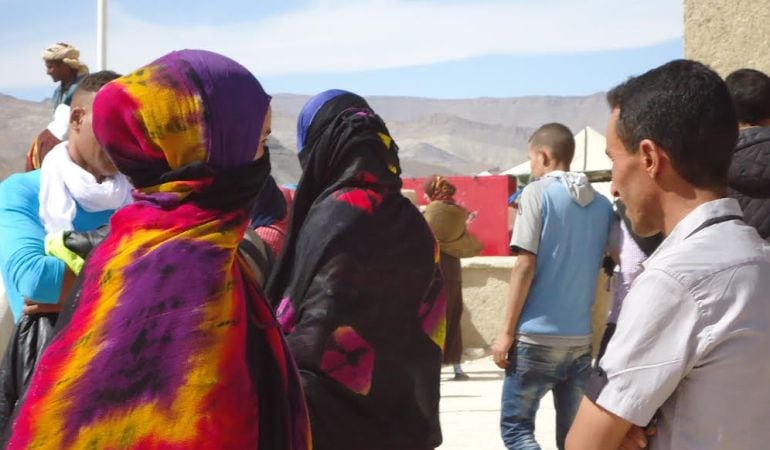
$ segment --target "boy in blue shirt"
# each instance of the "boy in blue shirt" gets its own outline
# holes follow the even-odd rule
[[[534,438],[535,415],[540,401],[548,391],[552,391],[557,415],[556,440],[559,448],[563,449],[566,436],[579,404],[591,364],[591,315],[598,273],[605,252],[613,214],[610,202],[594,190],[583,173],[568,172],[575,146],[573,135],[565,125],[554,123],[541,126],[530,138],[528,150],[534,181],[525,187],[519,200],[519,210],[512,236],[511,248],[517,259],[511,274],[510,297],[501,331],[492,347],[495,364],[506,370],[502,399],[501,430],[503,440],[508,449],[540,449]]]

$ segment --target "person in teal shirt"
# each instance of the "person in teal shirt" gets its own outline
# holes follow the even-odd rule
[[[39,170],[13,175],[0,184],[0,268],[10,309],[17,324],[0,367],[0,435],[4,431],[34,369],[37,359],[50,338],[64,298],[68,295],[76,274],[64,261],[71,262],[48,254],[62,254],[54,250],[57,236],[63,244],[63,233],[69,231],[87,232],[106,224],[115,210],[131,201],[131,186],[126,177],[119,173],[96,139],[92,129],[92,106],[97,90],[118,76],[115,72],[103,71],[87,76],[73,95],[69,122],[70,139],[55,146],[46,157]]]
[[[89,231],[106,224],[116,208],[129,202],[131,187],[123,175],[119,174],[96,140],[91,129],[91,106],[95,95],[99,88],[119,75],[105,70],[85,77],[73,99],[70,121],[71,139],[54,147],[40,170],[12,175],[0,184],[0,271],[6,288],[9,305],[16,321],[20,321],[25,300],[42,304],[35,308],[26,308],[33,311],[37,309],[56,312],[45,305],[56,305],[64,293],[63,289],[74,279],[74,275],[59,258],[46,255],[45,246],[46,235],[63,231]]]
[[[16,322],[20,319],[25,298],[39,303],[56,304],[60,299],[66,268],[65,263],[55,257],[46,255],[44,247],[46,232],[39,216],[39,196],[41,180],[41,169],[30,172],[13,175],[0,184],[0,272],[4,280],[10,307]],[[88,212],[78,205],[72,228],[77,231],[90,231],[107,223],[114,210]]]

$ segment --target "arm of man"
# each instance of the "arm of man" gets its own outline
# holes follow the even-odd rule
[[[656,412],[668,399],[698,359],[697,337],[701,326],[698,310],[688,291],[676,280],[662,271],[651,269],[639,276],[624,302],[616,330],[598,367],[591,376],[585,388],[586,397],[581,404],[567,438],[567,449],[579,450],[631,448],[641,447],[644,436],[640,429],[648,425]]]
[[[57,258],[46,256],[44,247],[45,231],[41,223],[35,206],[37,193],[24,184],[18,176],[8,179],[0,185],[0,266],[7,277],[5,281],[24,297],[42,303],[56,304],[61,298],[65,276],[65,264]]]
[[[631,423],[615,415],[587,399],[583,398],[574,421],[567,438],[566,445],[566,450],[618,450],[631,427]]]
[[[503,369],[508,368],[508,353],[515,338],[518,321],[534,277],[536,256],[532,253],[522,250],[518,255],[511,273],[509,295],[509,300],[507,304],[504,319],[501,330],[492,346],[493,359],[496,365]]]
[[[519,204],[518,214],[512,236],[511,243],[512,252],[517,255],[511,274],[508,301],[506,305],[505,316],[499,333],[492,346],[493,360],[497,366],[504,369],[508,367],[508,353],[514,342],[519,319],[534,279],[536,267],[536,257],[539,246],[542,223],[541,200],[542,191],[545,184],[541,182],[536,182],[527,186],[522,192]]]
[[[109,234],[109,225],[104,225],[94,230],[79,232],[74,230],[63,233],[60,244],[53,243],[49,248],[49,242],[46,242],[46,253],[59,259],[65,263],[65,269],[59,301],[55,304],[41,303],[26,298],[23,313],[32,314],[60,312],[67,298],[69,298],[74,286],[76,278],[84,261],[95,247]]]
[[[59,313],[62,309],[65,301],[68,297],[76,279],[76,275],[72,271],[65,267],[60,294],[57,303],[51,303],[39,302],[26,298],[25,297],[22,313],[27,314]]]
[[[617,416],[587,399],[583,398],[573,425],[574,431],[570,430],[566,443],[566,450],[640,450],[646,448],[648,443],[648,436],[654,435],[656,429],[652,426],[647,430],[637,426]]]

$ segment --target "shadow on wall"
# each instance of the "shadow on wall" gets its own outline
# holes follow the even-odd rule
[[[461,324],[463,336],[463,342],[468,358],[484,356],[497,333],[504,312],[508,294],[508,285],[510,277],[510,272],[516,257],[478,257],[463,259],[463,296],[465,307]]]
[[[479,331],[474,324],[471,310],[465,304],[461,324],[464,352],[464,358],[476,359],[472,357],[482,357],[489,353],[487,344]],[[479,352],[479,356],[475,354]]]
[[[477,359],[489,355],[489,348],[499,329],[505,313],[505,307],[509,293],[509,280],[515,257],[477,257],[462,260],[462,269],[464,312],[461,322],[465,359]],[[608,311],[611,304],[611,294],[607,289],[607,276],[600,271],[597,282],[596,297],[593,313],[594,345],[595,351],[603,334]]]

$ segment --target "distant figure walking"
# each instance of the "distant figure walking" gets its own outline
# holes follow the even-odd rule
[[[444,364],[453,364],[454,379],[460,381],[470,379],[463,370],[461,365],[463,349],[461,326],[463,310],[461,258],[479,255],[484,245],[466,230],[466,223],[470,213],[455,202],[454,196],[456,192],[456,187],[443,177],[433,176],[426,181],[423,190],[430,201],[423,214],[439,244],[441,254],[440,261],[447,301],[447,326],[446,341],[443,360]]]

